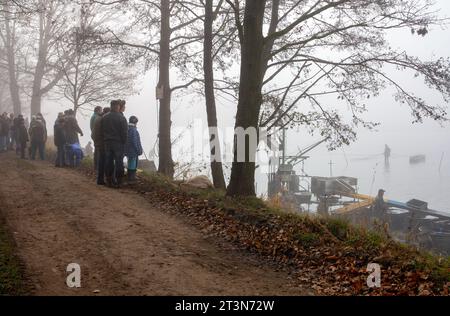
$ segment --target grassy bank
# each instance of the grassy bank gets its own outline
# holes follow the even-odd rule
[[[393,240],[381,229],[377,232],[353,226],[347,220],[306,215],[293,214],[281,209],[268,206],[265,202],[257,198],[227,198],[223,192],[215,190],[198,190],[185,188],[159,175],[144,174],[141,178],[140,184],[136,189],[151,199],[166,202],[176,208],[176,212],[187,215],[208,234],[221,237],[233,242],[272,261],[297,267],[301,273],[314,275],[318,280],[314,286],[319,294],[428,295],[447,295],[450,278],[450,260],[427,253],[399,243]],[[370,263],[379,263],[382,269],[382,279],[385,286],[380,289],[370,289],[365,286],[368,274],[366,266]]]
[[[154,205],[159,205],[160,209],[177,215],[181,215],[199,228],[208,237],[217,238],[231,242],[241,249],[258,254],[264,259],[289,268],[294,268],[299,282],[310,284],[317,294],[330,295],[448,295],[450,280],[450,260],[427,253],[399,243],[393,240],[382,231],[376,232],[357,227],[342,219],[292,214],[282,209],[269,206],[259,198],[227,198],[224,192],[216,190],[200,190],[185,187],[158,174],[140,174],[138,184],[128,189],[136,191]],[[371,263],[380,264],[382,271],[382,288],[369,288],[366,284],[368,275],[367,266]],[[92,160],[84,160],[81,170],[93,177]]]

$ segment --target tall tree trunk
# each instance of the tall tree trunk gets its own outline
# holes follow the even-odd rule
[[[10,9],[6,2],[3,6],[5,13],[5,20],[6,42],[5,44],[6,48],[8,73],[8,77],[10,94],[13,105],[13,111],[16,116],[20,114],[22,110],[21,105],[20,95],[16,69],[15,50],[16,43],[15,28],[15,22],[13,22],[13,29],[11,29],[10,20],[11,22],[9,11]]]
[[[158,86],[163,88],[163,97],[160,101],[159,132],[159,163],[158,172],[172,178],[174,173],[174,166],[172,158],[171,137],[171,108],[170,110],[171,100],[170,76],[169,72],[170,68],[170,38],[171,34],[170,23],[170,5],[171,1],[165,0],[160,0],[161,12],[161,34],[160,45],[159,68],[159,81]]]
[[[41,113],[41,102],[42,96],[41,91],[41,87],[43,75],[43,69],[41,73],[41,68],[39,60],[35,71],[32,90],[31,105],[30,110],[31,108],[31,115],[36,115],[37,113]]]
[[[236,128],[241,127],[245,129],[250,128],[258,129],[258,121],[262,98],[261,92],[264,75],[261,70],[264,64],[264,49],[263,22],[266,0],[247,0],[245,8],[243,39],[241,45],[241,63],[240,76],[239,99],[236,118]],[[255,165],[254,158],[256,154],[255,146],[251,146],[246,140],[245,150],[246,156],[245,162],[237,161],[237,143],[235,137],[234,156],[234,161],[232,167],[230,183],[227,189],[227,195],[232,196],[255,196]]]
[[[223,172],[220,142],[217,127],[217,119],[215,98],[214,89],[214,77],[212,52],[213,46],[213,23],[214,19],[213,14],[213,0],[206,0],[205,5],[204,34],[204,64],[205,96],[207,116],[208,125],[210,132],[210,138],[211,170],[214,186],[219,189],[225,189],[226,187]],[[218,162],[214,157],[219,159]]]
[[[14,47],[8,47],[7,50],[8,50],[7,54],[8,62],[9,87],[11,98],[13,105],[13,111],[16,116],[21,114],[22,110],[20,96],[19,86],[17,81],[17,77],[14,52]]]
[[[37,113],[41,113],[42,85],[42,81],[45,73],[45,68],[47,56],[48,42],[48,38],[47,34],[49,25],[45,25],[45,12],[41,12],[39,18],[39,37],[38,56],[33,78],[32,92],[30,108],[31,112],[31,115],[36,115]]]

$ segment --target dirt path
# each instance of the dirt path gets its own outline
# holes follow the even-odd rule
[[[98,289],[100,295],[308,295],[309,291],[293,285],[287,272],[276,272],[267,265],[261,265],[255,258],[205,240],[197,229],[188,225],[181,219],[158,210],[137,194],[130,191],[117,191],[97,186],[82,175],[72,170],[57,169],[45,162],[34,162],[19,160],[11,155],[1,154],[0,159],[0,210],[4,215],[17,243],[20,257],[25,264],[27,277],[34,289],[33,295],[92,295]],[[81,289],[71,289],[66,286],[66,266],[71,263],[78,263],[81,267]]]

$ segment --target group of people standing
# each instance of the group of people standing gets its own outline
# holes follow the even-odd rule
[[[31,160],[35,160],[37,152],[39,152],[39,156],[41,160],[45,160],[45,144],[47,140],[47,133],[46,122],[41,113],[39,113],[31,118],[29,125],[23,115],[19,115],[16,117],[12,114],[3,113],[0,117],[0,152],[5,152],[9,150],[15,150],[18,155],[25,160],[27,151]]]
[[[79,135],[83,137],[83,133],[79,125],[74,110],[70,109],[63,113],[59,113],[54,125],[54,143],[57,149],[55,165],[57,167],[79,167],[84,156],[79,139]]]
[[[135,183],[139,156],[143,154],[143,150],[139,133],[137,130],[138,117],[134,116],[130,116],[128,123],[123,113],[127,103],[123,100],[112,100],[109,107],[102,108],[99,106],[95,108],[90,125],[95,149],[94,152],[94,163],[97,173],[97,185],[106,185],[109,187],[119,187],[123,184],[125,175],[124,164],[124,157],[126,156],[128,161],[127,170],[127,177],[128,183]]]
[[[99,106],[96,107],[90,121],[91,137],[94,143],[94,164],[97,175],[97,184],[112,187],[119,187],[123,184],[125,175],[124,158],[127,157],[127,179],[129,183],[135,182],[139,156],[143,154],[143,150],[137,126],[138,120],[137,116],[131,116],[127,122],[124,113],[126,104],[125,100],[112,100],[109,107],[103,108]],[[20,158],[26,159],[27,147],[30,159],[35,160],[37,152],[41,160],[45,160],[45,147],[47,140],[47,132],[46,121],[40,113],[33,117],[28,127],[22,114],[16,117],[5,113],[0,116],[0,153],[15,149]],[[63,113],[59,113],[54,125],[54,143],[57,149],[55,167],[79,167],[84,155],[78,136],[83,136],[83,132],[78,123],[74,110],[70,109]]]

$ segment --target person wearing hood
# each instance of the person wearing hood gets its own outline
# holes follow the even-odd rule
[[[36,156],[36,152],[39,151],[39,156],[41,160],[45,160],[45,145],[47,138],[47,132],[44,121],[43,122],[40,118],[34,117],[34,120],[30,123],[30,127],[29,132],[31,144],[31,160],[35,160]]]
[[[136,175],[138,164],[139,156],[143,154],[143,149],[141,144],[140,135],[137,129],[138,118],[136,116],[132,116],[129,118],[128,133],[127,142],[125,148],[125,155],[127,158],[128,163],[127,166],[127,171],[128,183],[132,184],[136,182]]]
[[[376,217],[380,218],[384,218],[389,208],[385,200],[384,196],[385,190],[381,189],[379,189],[378,193],[372,204],[372,214]]]
[[[79,136],[77,135],[83,136],[83,133],[81,129],[78,124],[78,122],[75,116],[75,112],[71,109],[65,111],[65,125],[64,123],[65,128],[66,144],[65,148],[66,156],[66,162],[70,163],[73,159],[74,155],[72,149],[74,144],[79,144]]]
[[[72,110],[68,110],[66,113],[65,126],[67,143],[70,144],[74,144],[79,143],[79,136],[77,135],[83,136],[83,133],[81,129],[78,124],[78,122],[75,116],[75,112]]]
[[[40,120],[44,125],[46,128],[46,121],[41,113],[37,113],[36,116],[36,118]]]

